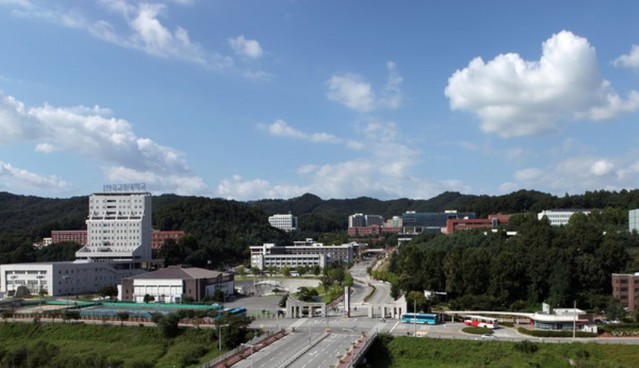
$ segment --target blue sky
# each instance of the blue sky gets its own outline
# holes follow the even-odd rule
[[[0,191],[49,197],[84,195],[101,190],[103,184],[144,182],[151,192],[251,200],[265,198],[291,198],[310,192],[325,198],[430,198],[444,191],[496,195],[529,188],[559,195],[603,189],[635,189],[639,180],[639,32],[636,22],[639,2],[567,1],[370,1],[240,0],[76,1],[0,0]]]

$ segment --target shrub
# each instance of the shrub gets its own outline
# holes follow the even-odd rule
[[[513,349],[520,352],[527,354],[531,354],[536,352],[538,350],[538,346],[535,344],[527,340],[523,340],[523,341],[515,343],[513,346]]]

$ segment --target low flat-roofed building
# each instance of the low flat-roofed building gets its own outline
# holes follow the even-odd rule
[[[558,308],[553,310],[550,312],[538,312],[533,314],[530,318],[532,327],[535,329],[543,330],[562,331],[570,331],[574,329],[579,330],[585,325],[589,323],[589,321],[586,317],[586,312],[582,310],[574,308]]]
[[[544,217],[546,217],[552,226],[561,226],[569,224],[570,217],[576,213],[582,213],[588,216],[591,212],[591,210],[585,209],[550,209],[539,212],[537,216],[539,221]]]
[[[42,292],[49,296],[63,296],[92,293],[106,286],[114,286],[120,283],[122,278],[145,272],[139,263],[128,261],[92,262],[81,261],[43,262],[7,264],[0,265],[0,291],[5,292],[9,295],[13,295],[20,286],[26,287],[31,295],[37,295]]]
[[[190,297],[195,301],[199,301],[207,297],[212,297],[219,288],[226,297],[234,293],[234,278],[233,274],[193,267],[176,265],[130,277],[124,278],[119,288],[120,300],[142,303],[146,295],[152,296],[155,302],[164,303],[181,303],[185,297]]]
[[[292,246],[277,246],[268,242],[260,246],[250,246],[251,258],[251,267],[256,267],[261,270],[267,269],[272,266],[280,268],[284,266],[291,267],[304,266],[311,267],[316,265],[323,269],[327,265],[335,263],[342,264],[351,264],[353,260],[354,249],[363,245],[359,243],[351,243],[339,245],[325,245],[321,243],[315,243],[312,238],[304,241],[295,241]]]

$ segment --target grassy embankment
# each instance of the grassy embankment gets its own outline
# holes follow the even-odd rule
[[[639,347],[632,345],[622,345],[587,343],[534,343],[526,342],[520,343],[492,341],[478,341],[399,337],[389,339],[382,336],[369,350],[366,367],[376,368],[397,367],[405,368],[440,367],[528,367],[558,368],[569,367],[596,367],[611,368],[636,367],[639,360]]]
[[[0,323],[0,340],[2,344],[0,351],[0,359],[6,359],[20,349],[26,349],[28,356],[41,353],[40,347],[53,345],[51,356],[46,356],[47,366],[70,366],[70,359],[76,362],[88,362],[109,360],[114,366],[127,367],[185,367],[209,360],[218,355],[216,340],[211,339],[211,329],[193,329],[185,330],[176,338],[165,338],[157,328],[149,327],[126,327],[110,325],[91,325],[79,323],[54,324],[50,323],[35,324],[31,323]]]

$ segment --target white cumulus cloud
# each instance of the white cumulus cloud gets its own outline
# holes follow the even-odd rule
[[[626,54],[620,56],[612,63],[616,66],[629,68],[639,70],[639,45],[632,45],[630,52]]]
[[[609,82],[601,77],[598,68],[595,49],[589,44],[587,40],[568,31],[562,31],[545,41],[542,46],[542,55],[538,61],[527,61],[515,53],[502,54],[487,63],[479,57],[472,60],[466,68],[456,71],[449,79],[445,94],[449,98],[451,110],[465,110],[477,115],[481,121],[481,129],[486,133],[493,133],[505,137],[532,135],[557,130],[558,121],[577,118],[597,120],[608,119],[628,111],[633,111],[639,108],[639,97],[635,92],[631,92],[629,99],[625,102],[614,91]]]
[[[316,133],[306,133],[296,129],[287,124],[284,120],[278,119],[270,124],[257,124],[258,129],[264,130],[273,136],[284,137],[309,141],[315,143],[342,144],[351,149],[361,149],[361,144],[354,141],[346,141],[331,134],[322,132]]]
[[[118,180],[113,173],[126,173],[126,177],[120,180],[131,178],[137,174],[149,178],[149,183],[158,184],[153,189],[182,193],[199,194],[205,192],[206,188],[201,179],[190,170],[182,153],[170,147],[161,145],[146,137],[137,137],[130,123],[125,120],[113,117],[111,110],[96,106],[91,108],[83,106],[69,107],[55,107],[48,104],[27,108],[24,104],[13,97],[0,93],[0,144],[11,142],[34,142],[36,152],[45,153],[64,151],[76,154],[84,158],[97,161],[107,166],[105,170],[110,180]],[[151,174],[156,176],[155,180]]]

